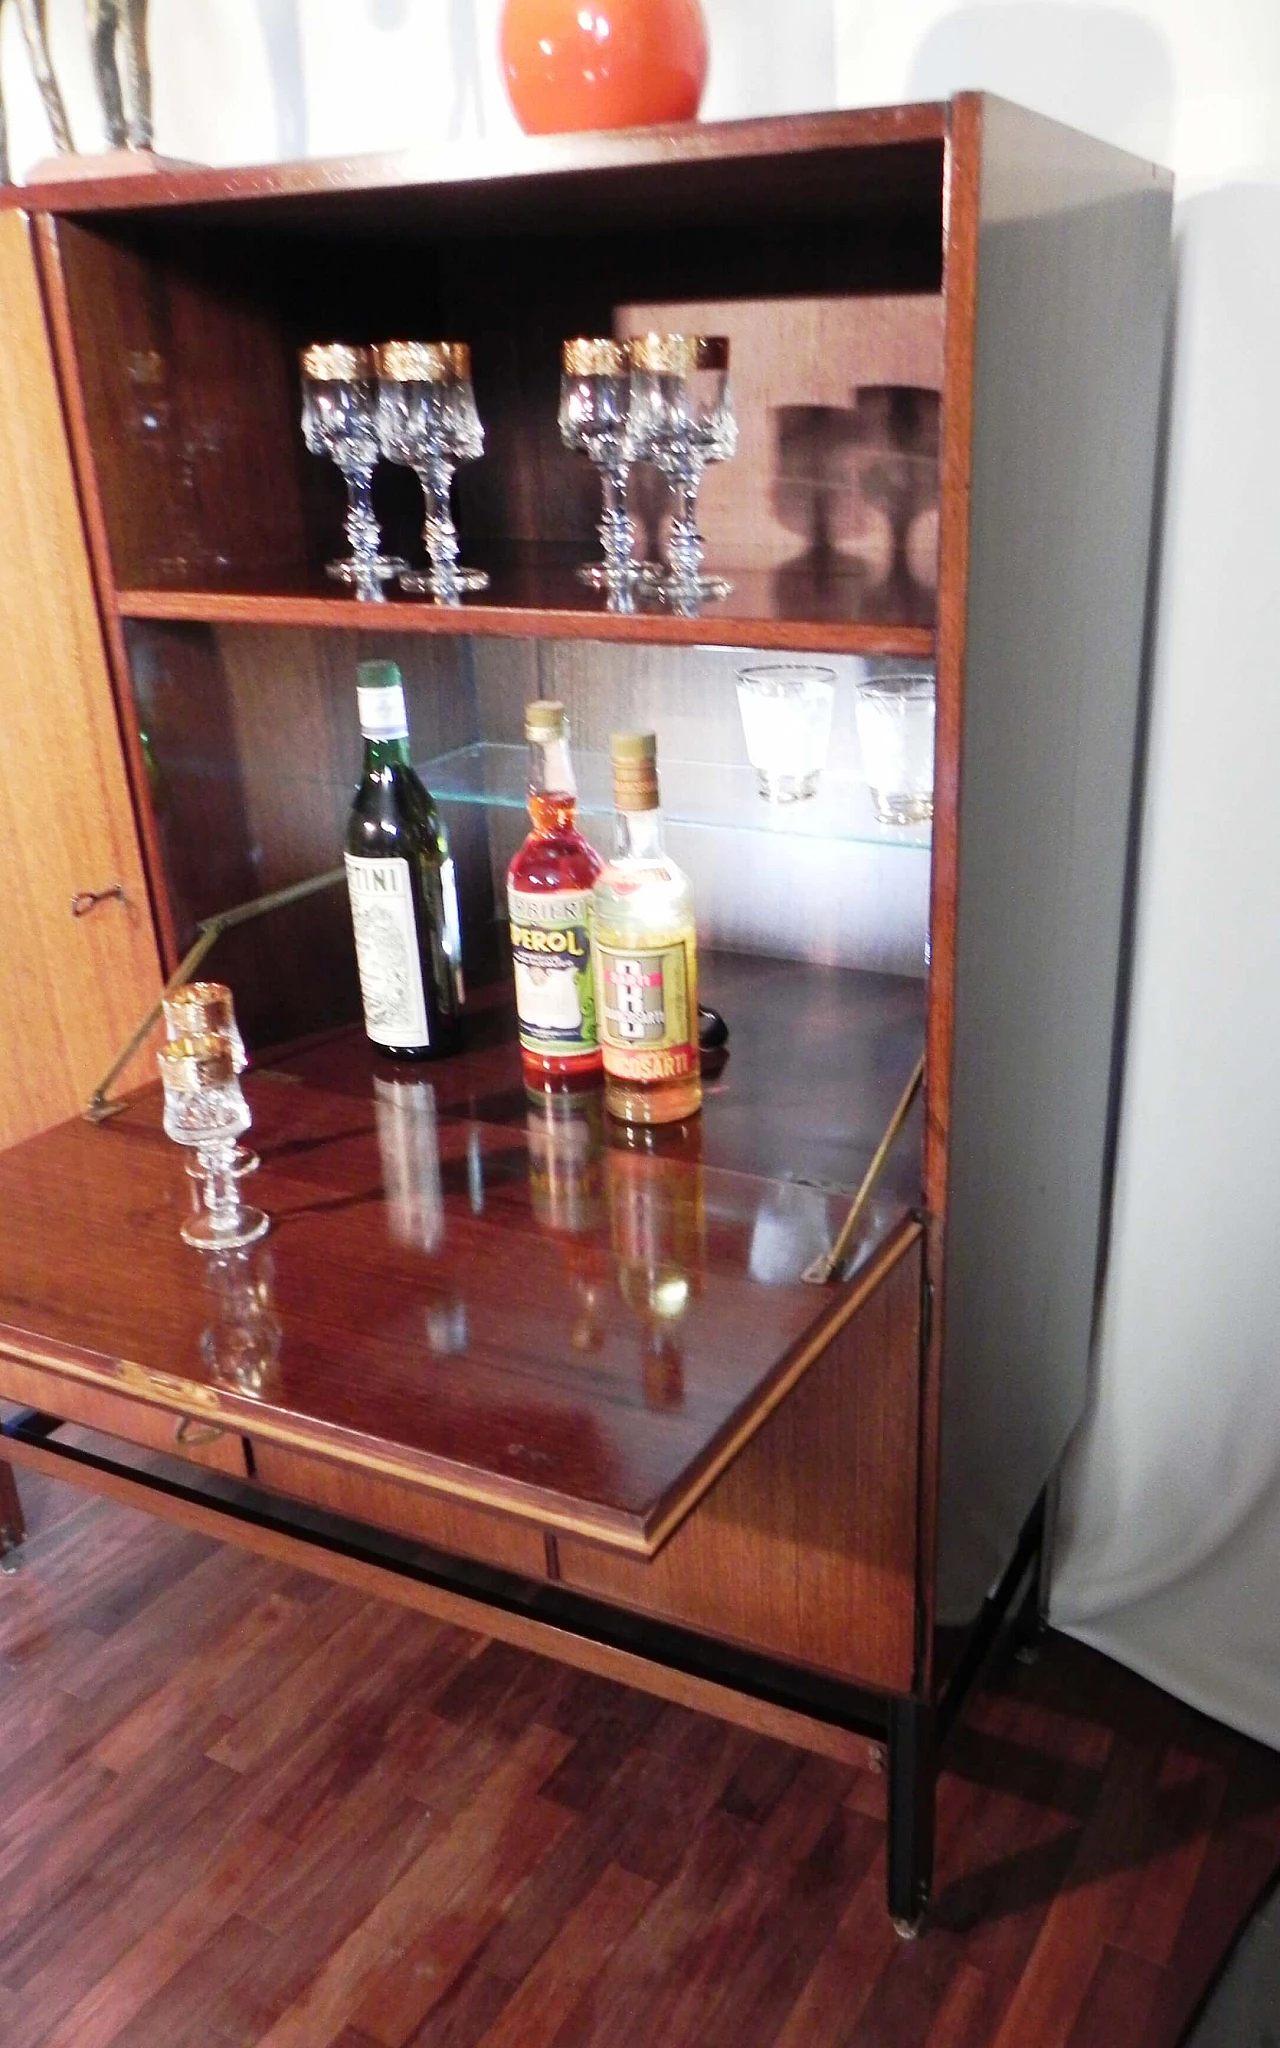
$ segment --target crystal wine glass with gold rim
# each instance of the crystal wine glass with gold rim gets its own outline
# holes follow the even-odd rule
[[[174,1143],[193,1148],[204,1174],[203,1211],[180,1226],[184,1241],[202,1250],[228,1250],[254,1242],[270,1229],[266,1213],[243,1204],[232,1163],[236,1140],[248,1129],[253,1118],[237,1077],[228,1039],[216,1033],[166,1041],[159,1051],[158,1062],[164,1093],[163,1128]]]
[[[303,436],[310,453],[331,459],[343,475],[349,497],[345,528],[351,555],[326,564],[327,575],[354,587],[358,598],[381,598],[383,584],[393,579],[407,566],[401,558],[381,555],[379,526],[372,506],[372,480],[379,456],[377,425],[378,386],[373,352],[369,347],[332,343],[311,345],[301,352]]]
[[[727,596],[733,585],[723,577],[702,572],[706,549],[697,525],[697,501],[707,465],[733,459],[739,440],[729,381],[729,341],[726,337],[651,333],[629,340],[631,428],[646,458],[668,477],[675,502],[666,543],[667,575],[663,589],[676,608]]]
[[[226,1037],[232,1057],[234,1071],[238,1075],[247,1069],[248,1057],[235,1015],[233,995],[229,985],[211,981],[198,981],[185,984],[162,999],[166,1036],[170,1040],[209,1035]],[[257,1170],[261,1162],[255,1151],[237,1143],[233,1153],[233,1173],[244,1175]],[[187,1161],[187,1172],[194,1177],[201,1177],[203,1170],[195,1159]]]
[[[463,594],[485,590],[491,580],[484,571],[459,564],[459,540],[451,509],[452,480],[458,465],[480,459],[484,450],[484,432],[474,397],[469,347],[461,342],[387,342],[374,351],[378,387],[377,432],[381,451],[388,460],[413,469],[422,488],[425,510],[423,537],[430,566],[426,573],[404,569],[399,576],[401,588],[411,594],[426,594],[445,604],[459,603]]]
[[[618,596],[659,580],[657,567],[635,560],[636,526],[629,513],[628,495],[632,468],[644,453],[631,404],[630,364],[626,344],[612,339],[581,337],[563,342],[559,416],[560,435],[566,446],[585,455],[600,474],[604,507],[598,527],[604,560],[579,566],[575,573],[588,587]]]

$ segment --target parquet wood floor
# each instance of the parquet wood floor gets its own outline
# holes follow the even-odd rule
[[[913,1945],[895,1939],[883,1905],[883,1778],[839,1766],[429,1622],[26,1475],[22,1487],[32,1533],[21,1573],[0,1583],[0,2039],[5,2048],[655,2048],[1174,2048],[1203,1985],[1280,1858],[1280,1757],[1223,1730],[1079,1646],[1053,1637],[1035,1668],[1003,1667],[975,1700],[941,1783],[939,1878],[927,1932]]]

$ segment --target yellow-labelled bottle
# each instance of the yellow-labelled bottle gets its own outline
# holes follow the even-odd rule
[[[678,1121],[698,1112],[702,1103],[697,1006],[696,936],[691,881],[663,850],[656,766],[656,744],[653,734],[620,734],[611,738],[616,814],[614,855],[595,882],[593,894],[593,950],[597,1028],[605,1075],[605,1104],[609,1114],[629,1124],[656,1124]]]

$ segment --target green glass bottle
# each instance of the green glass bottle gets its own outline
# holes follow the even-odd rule
[[[463,990],[460,931],[454,867],[447,835],[431,796],[411,764],[402,677],[396,663],[372,660],[358,666],[358,699],[365,758],[346,829],[345,859],[367,1036],[376,1049],[396,1059],[430,1059],[456,1051],[460,1045]]]

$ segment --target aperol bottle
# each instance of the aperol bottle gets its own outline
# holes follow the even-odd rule
[[[591,892],[604,862],[575,826],[577,799],[564,705],[540,700],[526,707],[526,734],[530,749],[528,802],[533,828],[508,868],[508,899],[520,1042],[526,1081],[539,1088],[570,1086],[601,1071],[592,970]]]

